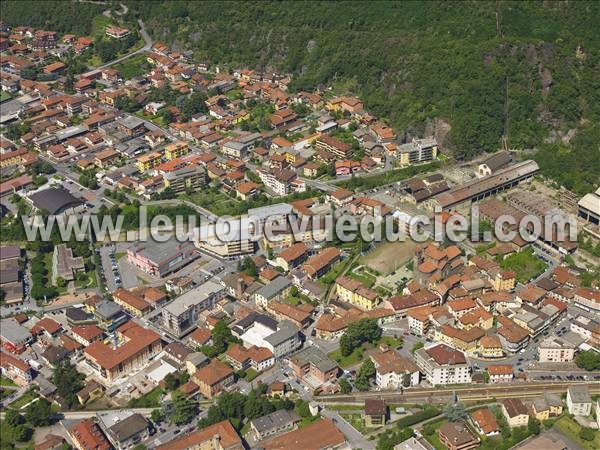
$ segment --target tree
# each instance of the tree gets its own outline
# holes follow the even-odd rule
[[[18,425],[12,429],[11,432],[14,439],[18,442],[26,442],[30,440],[33,434],[33,430],[30,428],[24,425]]]
[[[415,344],[411,350],[411,353],[414,355],[416,351],[424,347],[424,343],[419,341],[420,342],[415,343]]]
[[[579,433],[579,438],[586,441],[593,441],[595,438],[595,432],[592,428],[582,427]]]
[[[445,416],[449,421],[454,422],[466,419],[468,414],[463,404],[459,402],[454,403],[450,403],[445,406],[444,411]]]
[[[340,392],[343,394],[348,394],[352,392],[352,387],[347,378],[343,377],[338,380],[338,381],[340,388]]]
[[[25,416],[28,422],[35,427],[39,427],[48,426],[53,423],[52,417],[53,415],[50,402],[44,398],[40,398],[40,399],[32,403],[27,407],[26,411]]]
[[[16,427],[16,426],[24,423],[25,422],[25,418],[15,410],[13,409],[7,409],[5,416],[5,421],[8,426],[12,427]]]
[[[178,377],[172,373],[170,373],[165,376],[164,380],[165,386],[168,391],[173,391],[179,387],[180,382]]]
[[[188,424],[198,412],[198,405],[195,401],[186,398],[186,397],[182,392],[176,391],[172,394],[172,400],[171,411],[169,415],[170,420],[177,425]]]
[[[249,257],[245,257],[242,263],[242,271],[247,275],[254,277],[256,277],[258,274],[257,268],[255,263],[253,259]]]
[[[541,424],[539,420],[534,417],[530,417],[528,424],[528,431],[534,435],[538,435],[540,432],[540,426]]]
[[[56,278],[56,286],[62,288],[66,287],[67,283],[67,281],[63,278],[59,276],[59,277]]]
[[[54,370],[52,380],[57,389],[58,394],[63,398],[68,407],[72,407],[77,400],[76,393],[84,387],[85,380],[85,376],[77,371],[73,365],[67,360],[66,360],[59,363]]]
[[[302,418],[308,418],[313,416],[310,410],[309,403],[304,400],[300,399],[296,401],[295,409],[296,413]]]
[[[423,434],[427,436],[432,436],[434,433],[435,432],[435,428],[431,425],[425,425],[423,428]]]
[[[370,380],[376,375],[376,370],[373,361],[369,358],[363,362],[356,379],[355,384],[354,382],[356,388],[361,391],[367,391],[370,386]]]
[[[363,319],[352,323],[347,327],[346,331],[340,340],[340,349],[342,356],[347,356],[351,354],[353,350],[366,342],[375,342],[381,335],[382,331],[375,319]]]
[[[162,421],[164,418],[164,416],[161,410],[159,409],[153,409],[151,413],[151,418],[152,422],[156,424],[162,422]]]
[[[589,350],[585,351],[582,351],[578,353],[575,359],[575,362],[577,366],[584,369],[588,371],[595,371],[600,370],[600,353],[593,350]]]

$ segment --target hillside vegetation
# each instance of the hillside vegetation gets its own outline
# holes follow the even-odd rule
[[[446,122],[451,126],[447,142],[459,156],[470,156],[484,150],[497,150],[506,128],[510,148],[532,148],[548,137],[551,130],[565,132],[585,120],[600,121],[600,35],[597,31],[600,23],[600,2],[447,2],[154,2],[131,2],[132,13],[143,17],[155,37],[181,48],[193,48],[198,60],[288,71],[295,75],[293,89],[311,89],[320,84],[331,83],[341,91],[359,93],[368,108],[408,134],[420,134]]]
[[[599,144],[587,145],[598,132],[600,115],[600,1],[558,2],[424,2],[268,2],[126,1],[130,9],[127,20],[142,18],[154,39],[163,41],[178,49],[193,49],[196,61],[208,61],[223,68],[245,67],[283,71],[294,74],[291,90],[311,90],[320,85],[333,86],[333,93],[353,93],[360,96],[368,109],[387,121],[406,137],[434,134],[457,158],[468,158],[485,151],[497,151],[505,134],[509,147],[515,149],[538,149],[537,160],[543,163],[544,171],[579,193],[589,191],[598,181]],[[57,10],[87,8],[72,25],[82,28],[92,5],[78,4],[77,8],[61,8],[54,2],[5,2],[2,7],[3,17],[10,23],[25,17],[31,3],[39,13],[32,22],[37,25],[44,19],[64,30],[63,22],[73,20],[71,12],[61,15]],[[588,134],[574,145],[572,138],[583,130]],[[559,165],[547,159],[560,152]],[[570,167],[582,168],[581,175]]]

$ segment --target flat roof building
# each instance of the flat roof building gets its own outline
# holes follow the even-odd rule
[[[196,327],[199,317],[200,312],[212,307],[220,300],[225,297],[226,291],[222,285],[211,280],[207,280],[204,284],[186,292],[164,307],[162,311],[162,328],[174,336],[180,337],[191,331]]]
[[[168,240],[164,242],[157,242],[152,239],[145,242],[139,242],[127,250],[127,261],[144,272],[154,276],[161,277],[180,269],[200,256],[192,241],[179,242],[174,236]]]

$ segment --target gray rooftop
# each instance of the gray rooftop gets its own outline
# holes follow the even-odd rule
[[[571,386],[568,388],[568,392],[573,403],[591,403],[592,400],[587,386]]]
[[[24,343],[31,338],[30,332],[24,327],[20,325],[12,319],[5,319],[0,321],[0,335],[3,341],[7,341],[15,345],[20,345]]]
[[[144,242],[139,242],[133,246],[132,250],[137,253],[157,263],[169,260],[173,258],[180,253],[182,248],[193,246],[193,243],[187,241],[179,242],[174,236],[164,242],[158,242],[151,238]]]
[[[118,314],[122,312],[121,308],[115,302],[107,300],[103,300],[98,303],[95,310],[95,314],[100,317],[104,319],[109,319]]]
[[[306,347],[292,356],[291,359],[301,366],[310,363],[318,368],[322,372],[328,372],[338,367],[336,362],[331,359],[317,347],[312,346],[310,347]]]
[[[291,322],[283,320],[279,325],[279,329],[272,334],[266,337],[264,340],[272,345],[274,348],[291,339],[298,335],[299,331]]]
[[[285,426],[291,423],[299,422],[300,418],[295,411],[282,410],[278,410],[269,414],[252,420],[253,427],[261,434],[262,434],[271,430],[276,430]]]
[[[119,124],[129,129],[133,129],[144,123],[145,122],[141,119],[137,117],[133,116],[129,116],[119,121]]]
[[[257,291],[256,294],[262,296],[267,299],[271,299],[289,287],[292,283],[287,277],[279,276],[269,283],[262,288]]]
[[[190,308],[190,307],[201,303],[214,294],[224,289],[224,287],[210,279],[203,284],[186,292],[164,307],[167,312],[175,316],[179,316]]]
[[[257,208],[248,209],[247,216],[257,216],[260,220],[264,220],[271,216],[288,215],[292,213],[293,209],[291,205],[287,203],[277,203],[279,204],[270,205]]]
[[[118,422],[109,428],[109,433],[113,435],[118,442],[123,442],[142,432],[147,429],[149,425],[147,420],[139,413],[135,413]]]

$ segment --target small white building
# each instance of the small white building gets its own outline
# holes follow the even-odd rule
[[[591,414],[592,400],[587,386],[570,386],[567,392],[567,398],[566,396],[568,410],[570,414],[581,416],[588,416]]]

